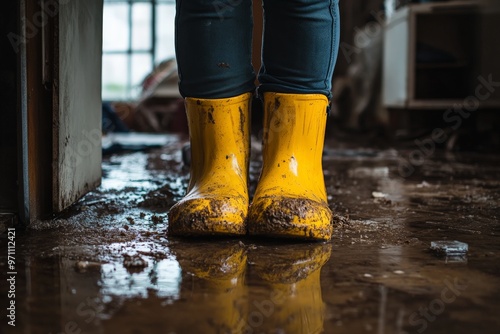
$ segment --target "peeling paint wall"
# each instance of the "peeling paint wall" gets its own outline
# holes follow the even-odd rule
[[[86,1],[64,1],[60,3],[58,37],[59,48],[56,52],[59,58],[58,78],[59,76],[58,95],[59,105],[55,107],[56,118],[60,121],[55,126],[54,154],[56,165],[54,172],[54,193],[53,204],[55,211],[60,211],[71,204],[100,183],[101,173],[101,71],[102,47],[102,18],[103,0],[88,0]]]

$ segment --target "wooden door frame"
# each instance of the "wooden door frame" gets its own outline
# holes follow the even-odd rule
[[[51,217],[52,213],[51,192],[52,194],[52,143],[53,85],[52,74],[47,73],[54,61],[50,57],[50,50],[53,46],[54,41],[52,32],[55,17],[42,16],[43,23],[36,25],[29,21],[42,11],[43,1],[20,0],[19,13],[20,19],[20,35],[25,39],[20,43],[19,72],[20,82],[19,135],[19,217],[25,223],[29,223],[36,219]]]
[[[84,193],[93,189],[100,184],[100,159],[98,174],[96,165],[91,178],[81,169],[62,166],[61,161],[69,156],[64,148],[70,149],[71,141],[69,137],[75,135],[66,131],[74,131],[74,122],[68,121],[81,114],[81,104],[71,107],[58,105],[73,101],[74,90],[66,94],[62,102],[60,94],[66,86],[59,87],[59,81],[63,78],[75,78],[75,83],[92,77],[95,82],[97,75],[84,74],[77,77],[70,72],[60,73],[60,63],[64,60],[69,67],[73,66],[68,59],[79,62],[78,58],[60,58],[60,52],[75,50],[79,49],[60,49],[59,24],[62,18],[67,25],[73,13],[80,14],[77,7],[64,7],[64,10],[74,10],[63,17],[59,15],[64,6],[76,5],[76,2],[67,3],[51,0],[19,0],[18,14],[20,19],[19,34],[20,35],[18,65],[19,88],[18,125],[18,199],[19,207],[18,212],[20,220],[26,224],[38,219],[51,219],[53,214],[63,210],[81,197]],[[59,177],[64,167],[66,179],[79,178],[80,184],[61,184]],[[92,113],[92,123],[98,120],[99,124],[95,123],[96,131],[100,129],[100,117]],[[100,112],[100,105],[93,99],[93,110]],[[73,32],[78,37],[80,32],[77,20]],[[74,192],[69,197],[61,194],[69,189]],[[94,149],[100,153],[100,137]],[[92,22],[85,22],[84,28],[93,27]],[[91,32],[98,35],[98,28]],[[68,43],[66,38],[64,45],[68,48]],[[98,0],[93,6],[99,6]],[[82,47],[77,43],[75,47]],[[99,54],[99,60],[103,55]],[[97,162],[97,158],[91,161]]]

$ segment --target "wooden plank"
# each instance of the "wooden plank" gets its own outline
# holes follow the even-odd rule
[[[443,110],[451,108],[456,109],[454,108],[461,109],[469,108],[471,107],[465,104],[465,99],[460,100],[448,99],[450,100],[440,99],[419,99],[410,101],[409,100],[408,109],[424,109]],[[496,109],[500,108],[500,101],[491,99],[493,100],[480,101],[479,104],[478,109]]]
[[[430,13],[445,12],[448,14],[454,11],[462,12],[467,11],[476,7],[476,9],[479,5],[478,1],[452,1],[448,2],[423,3],[416,4],[412,4],[408,5],[414,13]]]
[[[39,218],[47,218],[51,215],[52,171],[52,91],[52,87],[44,85],[43,78],[43,40],[43,34],[37,26],[33,24],[33,20],[42,10],[41,3],[33,1],[24,1],[22,12],[22,21],[26,39],[23,64],[23,82],[22,87],[23,105],[21,111],[23,115],[21,140],[23,149],[22,166],[22,181],[23,197],[21,201],[21,218],[27,223]],[[41,25],[47,30],[53,24],[50,20]],[[45,46],[50,47],[51,40],[47,40]]]

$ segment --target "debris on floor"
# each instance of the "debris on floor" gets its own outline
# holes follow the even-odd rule
[[[441,256],[459,256],[466,255],[468,251],[468,245],[469,244],[454,240],[456,241],[432,241],[430,248],[436,255]]]
[[[168,210],[186,191],[190,174],[183,162],[183,140],[171,136],[164,147],[104,156],[102,185],[53,220],[35,222],[24,230],[16,228],[16,330],[20,333],[256,333],[420,333],[426,327],[426,333],[497,333],[500,326],[500,259],[499,227],[500,209],[500,157],[480,154],[441,154],[438,150],[408,176],[402,176],[400,169],[401,157],[409,156],[406,150],[365,148],[327,140],[323,164],[329,204],[334,213],[332,241],[327,243],[301,243],[244,237],[235,239],[176,239],[167,235]],[[259,176],[261,163],[256,145],[250,165],[249,189],[254,191]],[[0,252],[0,265],[6,273],[7,252]],[[0,291],[8,291],[8,281],[0,279]],[[429,245],[445,258],[431,256]],[[11,333],[2,321],[0,332]]]

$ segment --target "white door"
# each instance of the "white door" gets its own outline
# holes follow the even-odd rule
[[[64,1],[60,3],[58,26],[58,45],[55,49],[56,62],[59,66],[58,71],[58,94],[54,97],[59,102],[55,105],[54,116],[59,121],[54,124],[54,150],[53,209],[57,212],[64,209],[73,203],[86,193],[100,184],[101,174],[101,77],[103,0],[87,0],[85,1]]]

